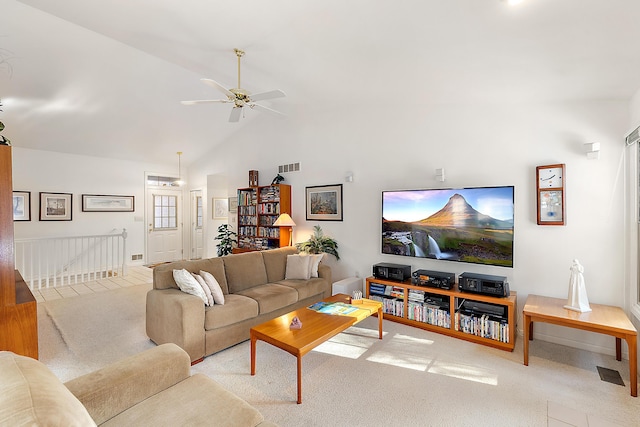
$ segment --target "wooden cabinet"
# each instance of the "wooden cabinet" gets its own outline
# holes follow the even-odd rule
[[[515,344],[517,295],[512,290],[510,296],[502,298],[458,291],[456,287],[450,290],[413,285],[410,281],[400,282],[370,277],[366,279],[366,297],[383,302],[384,318],[390,320],[431,331],[508,351],[513,351]]]
[[[12,169],[12,155],[10,146],[0,146],[0,350],[8,350],[16,353],[34,358],[38,358],[37,313],[37,304],[29,288],[15,268],[14,257],[14,251]]]
[[[237,252],[272,249],[287,246],[290,240],[290,230],[285,227],[272,227],[280,214],[285,213],[291,214],[291,186],[283,184],[275,184],[275,185],[252,187],[238,189],[238,207],[237,214],[238,224],[237,228],[238,238],[238,247],[233,250]]]

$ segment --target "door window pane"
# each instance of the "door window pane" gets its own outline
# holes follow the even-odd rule
[[[203,200],[201,196],[196,196],[196,228],[202,228],[203,224],[203,205],[202,200]]]
[[[177,196],[169,195],[153,195],[154,211],[154,217],[153,221],[155,229],[168,229],[177,228],[177,211],[176,207],[177,203]]]

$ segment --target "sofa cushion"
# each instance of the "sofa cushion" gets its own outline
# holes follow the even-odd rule
[[[200,274],[192,273],[191,272],[192,275],[198,282],[202,288],[207,298],[207,303],[204,305],[211,306],[215,303],[214,302],[213,296],[209,286],[205,281],[205,279]],[[221,289],[219,293],[222,293]],[[219,290],[219,286],[218,284],[218,288]]]
[[[96,425],[85,408],[81,403],[44,364],[34,359],[19,355],[3,350],[0,354],[0,425],[51,426],[92,426]]]
[[[311,258],[308,256],[302,256],[297,254],[295,255],[288,255],[286,265],[285,279],[289,280],[292,279],[297,279],[308,280],[310,277],[310,267],[309,267]]]
[[[135,406],[125,411],[103,424],[105,426],[197,426],[212,425],[226,427],[246,426],[250,427],[259,425],[263,420],[263,416],[254,408],[239,397],[226,390],[222,386],[203,374],[197,373],[177,384],[149,398]],[[168,405],[176,410],[167,410]]]
[[[201,270],[200,273],[201,276],[205,282],[205,285],[209,290],[212,296],[214,303],[223,305],[225,302],[224,294],[219,284],[215,278],[211,273]]]
[[[278,284],[285,286],[290,287],[296,290],[298,294],[298,299],[301,300],[314,296],[318,295],[322,295],[325,290],[327,281],[325,279],[317,278],[313,279],[308,280],[287,280],[279,281]]]
[[[204,305],[208,304],[208,300],[204,290],[197,280],[193,277],[191,273],[185,269],[178,270],[174,268],[173,272],[173,276],[175,281],[178,285],[181,291],[198,297],[203,300]]]
[[[324,256],[324,254],[309,254],[310,260],[309,266],[310,276],[312,278],[318,278],[319,276],[318,270],[320,263],[322,260]]]
[[[259,313],[259,306],[257,301],[247,296],[232,294],[226,296],[224,305],[215,304],[213,307],[206,308],[205,313],[205,318],[204,329],[209,330],[216,329],[256,317]]]
[[[236,293],[255,286],[267,284],[267,275],[262,253],[257,251],[235,254],[230,256],[222,257],[223,258],[229,293]]]
[[[153,283],[154,289],[165,289],[174,288],[179,289],[173,278],[172,273],[172,269],[186,269],[190,272],[197,273],[201,270],[209,272],[215,277],[225,294],[229,293],[225,274],[223,258],[210,258],[208,259],[185,261],[178,261],[157,266],[153,270]]]
[[[259,306],[259,314],[268,313],[295,303],[298,301],[298,292],[291,287],[279,285],[280,284],[265,284],[267,285],[256,286],[252,288],[239,292],[239,294],[249,297],[257,301]]]
[[[262,254],[267,274],[268,283],[273,283],[285,279],[285,269],[288,255],[297,254],[298,252],[297,248],[293,246],[289,246],[287,247],[264,251],[261,252]]]

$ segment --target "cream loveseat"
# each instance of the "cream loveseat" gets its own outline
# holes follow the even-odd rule
[[[45,365],[37,360],[5,351],[0,351],[0,426],[166,426],[199,426],[210,425],[234,427],[275,426],[275,424],[265,421],[260,413],[246,402],[222,387],[204,374],[190,375],[190,360],[187,353],[174,344],[165,344],[124,359],[63,384]]]
[[[317,278],[303,279],[286,279],[288,256],[298,254],[295,246],[271,250],[242,253],[200,260],[174,262],[155,267],[153,271],[153,289],[148,292],[146,302],[146,333],[155,344],[175,343],[188,353],[192,362],[196,363],[209,355],[249,339],[250,328],[265,321],[321,300],[331,295],[331,268],[320,263]],[[180,290],[173,277],[173,269],[184,269],[196,274],[202,270],[211,273],[219,284],[224,295],[225,303],[206,307],[200,298]]]

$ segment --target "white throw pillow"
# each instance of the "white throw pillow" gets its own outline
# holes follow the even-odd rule
[[[199,273],[202,277],[210,290],[215,304],[223,305],[225,303],[225,299],[224,294],[218,282],[212,274],[208,272],[201,270]]]
[[[193,277],[197,280],[200,285],[205,293],[207,297],[208,302],[205,304],[208,306],[213,306],[214,302],[212,294],[210,290],[210,289],[201,276],[195,273],[192,273]]]
[[[207,297],[202,288],[195,278],[191,274],[190,272],[185,269],[179,270],[173,269],[173,275],[174,279],[181,291],[190,294],[200,297],[206,305],[208,302]]]
[[[306,256],[310,257],[309,268],[310,274],[310,278],[318,278],[318,267],[324,256],[324,254],[309,254]]]
[[[286,270],[285,275],[285,279],[299,279],[308,280],[310,277],[310,270],[309,266],[311,258],[310,256],[292,255],[288,255],[287,258]]]

